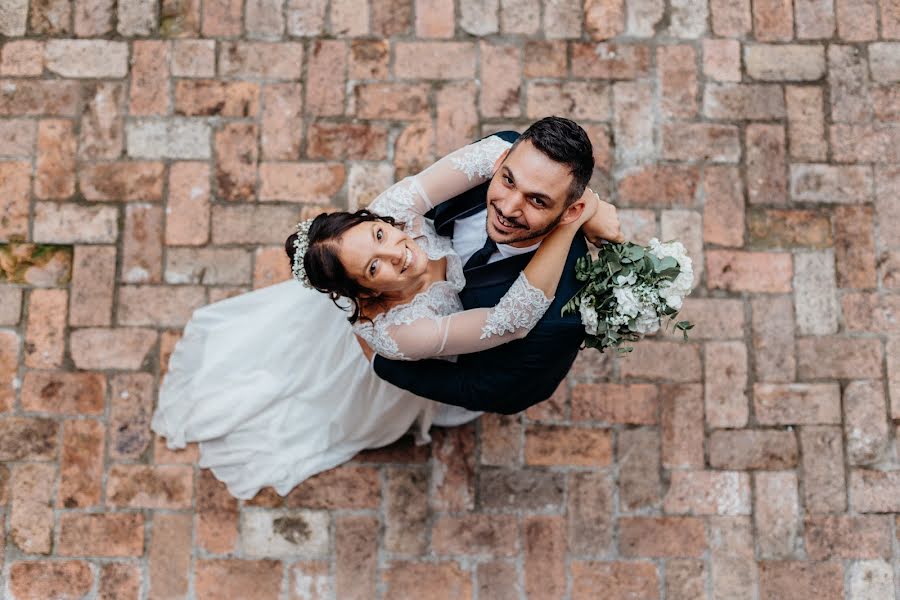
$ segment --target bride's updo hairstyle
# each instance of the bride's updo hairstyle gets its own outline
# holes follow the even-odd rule
[[[393,226],[402,226],[390,217],[377,215],[365,209],[351,213],[347,212],[321,213],[309,225],[308,248],[303,259],[306,275],[312,287],[325,294],[340,308],[351,313],[348,319],[353,324],[360,318],[361,313],[360,300],[377,295],[375,291],[361,285],[348,274],[338,255],[340,240],[344,233],[356,225],[367,222],[381,221]],[[293,265],[295,251],[294,242],[297,237],[295,232],[285,241],[285,250]],[[340,301],[350,302],[348,307]]]

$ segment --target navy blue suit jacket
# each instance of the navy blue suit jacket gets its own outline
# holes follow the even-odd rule
[[[569,371],[584,337],[584,329],[577,315],[560,316],[562,306],[584,285],[575,279],[575,261],[587,253],[585,238],[579,235],[573,242],[552,304],[543,317],[526,337],[482,352],[460,355],[455,363],[444,360],[396,361],[377,356],[374,362],[375,371],[382,379],[416,394],[436,401],[481,411],[514,414],[550,397]],[[466,285],[459,295],[465,309],[495,306],[510,287],[533,256],[534,252],[508,258],[466,271]],[[486,208],[488,182],[437,206],[432,213],[438,233],[451,237],[455,220]],[[513,142],[518,135],[514,132],[500,132],[499,136]]]

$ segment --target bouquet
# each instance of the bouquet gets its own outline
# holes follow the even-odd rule
[[[647,248],[633,243],[602,244],[595,259],[589,254],[576,262],[576,278],[587,283],[562,309],[563,315],[579,312],[587,334],[584,346],[602,351],[613,346],[620,352],[629,352],[634,348],[620,345],[627,341],[638,341],[645,335],[658,331],[662,320],[673,321],[682,305],[683,298],[690,293],[693,281],[692,263],[681,242],[662,243],[654,237]],[[692,325],[689,321],[679,321],[673,326],[682,332],[686,341]]]

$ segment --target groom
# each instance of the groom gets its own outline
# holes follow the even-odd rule
[[[542,240],[562,220],[572,205],[585,191],[594,167],[591,143],[584,129],[568,119],[549,117],[532,124],[522,135],[509,131],[494,134],[514,144],[500,159],[491,181],[439,205],[432,216],[438,233],[453,238],[453,248],[463,259],[466,284],[459,296],[465,309],[495,306],[530,260]],[[569,370],[585,335],[578,315],[560,316],[561,308],[583,285],[575,279],[575,261],[587,253],[585,239],[575,237],[551,307],[526,337],[482,352],[460,355],[455,363],[443,360],[396,361],[377,356],[374,363],[375,372],[384,380],[426,398],[475,411],[514,414],[550,397]],[[584,226],[584,233],[592,242],[622,240],[613,206],[601,201],[597,216]]]

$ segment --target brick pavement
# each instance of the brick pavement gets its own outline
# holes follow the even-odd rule
[[[897,454],[900,391],[900,2],[893,0],[253,0],[34,0],[0,2],[0,448],[1,586],[7,598],[499,599],[886,599],[900,591],[900,465]],[[196,462],[196,448],[172,454],[148,432],[156,387],[181,328],[195,307],[288,277],[281,242],[297,218],[330,207],[361,207],[389,183],[478,136],[554,113],[576,118],[597,146],[594,188],[616,203],[630,239],[680,238],[693,255],[700,281],[683,314],[698,324],[690,344],[662,338],[644,342],[625,360],[584,353],[555,397],[517,417],[484,416],[477,425],[437,432],[432,447],[416,449],[406,440],[317,477],[282,499],[271,493],[238,503]]]

